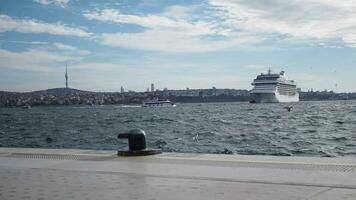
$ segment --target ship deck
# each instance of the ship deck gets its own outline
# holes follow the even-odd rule
[[[356,199],[356,159],[348,158],[287,157],[264,156],[224,155],[198,154],[164,153],[159,155],[139,157],[118,157],[115,151],[106,151],[63,149],[36,149],[14,148],[0,148],[0,199],[8,200],[29,199],[41,200],[48,199],[103,199],[143,199],[147,200],[160,199],[259,199],[268,200],[289,199],[287,200],[300,199],[317,200]]]

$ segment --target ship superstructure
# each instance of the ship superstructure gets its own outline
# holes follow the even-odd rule
[[[299,95],[296,84],[293,80],[288,80],[285,75],[285,71],[282,71],[278,74],[271,73],[269,69],[267,74],[262,73],[255,78],[251,84],[254,86],[250,93],[252,99],[251,102],[258,103],[267,103],[290,102],[299,102]]]

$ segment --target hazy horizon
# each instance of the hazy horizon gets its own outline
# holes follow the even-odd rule
[[[356,33],[353,28],[356,24],[356,2],[331,0],[327,1],[304,0],[293,2],[274,0],[267,1],[226,0],[160,1],[156,0],[134,1],[113,1],[35,0],[25,0],[20,3],[15,1],[0,1],[0,91],[25,92],[65,87],[65,67],[68,63],[69,87],[84,90],[93,91],[116,92],[123,86],[125,90],[144,91],[153,83],[160,89],[210,88],[251,89],[251,82],[259,73],[266,73],[269,67],[275,72],[285,71],[288,78],[294,80],[303,91],[314,90],[332,90],[336,92],[356,92],[355,68],[356,62]]]

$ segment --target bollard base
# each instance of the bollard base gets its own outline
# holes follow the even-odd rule
[[[160,149],[144,149],[146,150],[132,151],[127,151],[119,150],[117,154],[119,156],[145,156],[158,154],[162,153],[162,150]]]

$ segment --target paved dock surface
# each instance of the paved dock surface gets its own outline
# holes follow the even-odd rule
[[[166,200],[185,199],[205,200],[210,199],[228,199],[295,200],[317,200],[356,199],[356,159],[346,158],[281,157],[267,156],[222,155],[166,153],[154,156],[136,157],[118,157],[114,151],[75,150],[5,148],[0,148],[0,200],[32,199],[37,200],[77,199],[86,200],[92,199],[99,200],[113,199],[118,200],[142,199],[147,200],[162,199]]]

